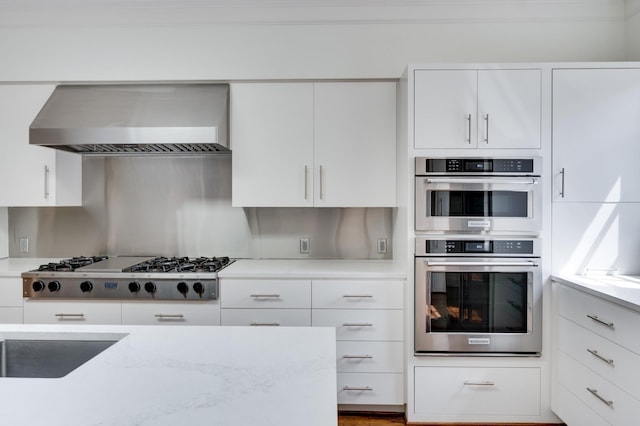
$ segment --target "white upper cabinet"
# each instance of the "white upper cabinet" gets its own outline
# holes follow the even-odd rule
[[[414,144],[416,149],[441,148],[458,148],[462,149],[485,148],[525,148],[536,149],[541,147],[541,69],[479,70],[415,70]]]
[[[43,85],[0,85],[0,145],[4,151],[0,159],[0,206],[78,206],[82,204],[81,176],[82,172],[81,156],[48,148],[29,145],[29,126],[49,97],[55,86],[42,84]]]
[[[322,82],[318,83],[244,83],[231,85],[231,141],[233,164],[233,205],[245,207],[387,207],[395,206],[396,101],[396,84],[392,82]]]
[[[637,164],[640,157],[640,69],[555,69],[553,73],[553,129],[552,136],[553,150],[554,202],[640,202],[640,169]]]

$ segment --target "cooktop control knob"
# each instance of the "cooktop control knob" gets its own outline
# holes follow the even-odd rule
[[[61,286],[61,285],[59,281],[52,281],[48,283],[48,288],[50,292],[56,292],[60,290]]]
[[[93,288],[93,284],[89,281],[84,281],[80,284],[80,288],[83,293],[90,292]]]
[[[186,297],[187,293],[189,289],[188,285],[184,282],[181,282],[177,284],[177,290]]]
[[[128,288],[131,293],[136,293],[140,291],[141,287],[139,282],[137,281],[133,281],[128,284]]]
[[[157,289],[156,286],[157,285],[153,282],[149,281],[150,282],[146,282],[144,286],[145,291],[149,293],[155,293]]]
[[[201,282],[197,282],[193,284],[193,289],[198,295],[202,296],[202,295],[204,291],[204,287],[202,283]]]
[[[39,280],[32,282],[32,287],[33,291],[38,292],[43,291],[45,288],[45,284],[43,281]]]

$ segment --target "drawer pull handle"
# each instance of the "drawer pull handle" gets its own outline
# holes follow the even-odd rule
[[[345,391],[373,391],[373,388],[372,388],[368,386],[362,387],[358,387],[344,386],[343,389]]]
[[[253,326],[280,326],[280,323],[276,322],[251,322],[250,325]]]
[[[607,400],[601,396],[599,394],[597,390],[598,389],[592,389],[588,387],[586,389],[593,395],[605,404],[610,407],[612,407],[614,403],[610,400]]]
[[[180,319],[184,318],[184,315],[182,314],[156,314],[154,315],[156,318],[163,319]]]
[[[599,318],[597,315],[593,315],[587,314],[586,316],[591,319],[612,329],[614,329],[614,323],[612,322],[608,322]]]
[[[79,318],[83,318],[85,314],[81,313],[56,313],[55,316],[58,317],[63,318],[68,317]]]
[[[614,365],[614,361],[615,360],[606,358],[599,354],[597,350],[589,349],[587,349],[587,351],[599,359],[605,362],[610,365]]]
[[[279,298],[281,297],[280,294],[251,294],[250,297],[255,298]]]
[[[374,356],[368,355],[350,355],[346,354],[341,358],[346,359],[372,359],[373,357]]]
[[[361,294],[346,294],[342,296],[344,297],[342,298],[373,298],[373,295]]]
[[[346,327],[371,327],[374,325],[371,323],[343,323],[343,326]]]
[[[464,381],[464,385],[467,386],[495,386],[495,383],[490,381]]]

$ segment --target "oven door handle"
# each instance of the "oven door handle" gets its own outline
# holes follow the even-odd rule
[[[485,178],[463,178],[459,179],[451,178],[426,178],[425,182],[429,184],[434,183],[441,183],[454,184],[458,183],[465,184],[516,184],[520,185],[523,184],[534,185],[539,183],[539,179],[534,177],[534,178],[513,179]]]
[[[539,266],[538,262],[534,261],[528,261],[520,262],[516,261],[512,262],[494,262],[472,261],[425,261],[426,266],[516,266],[537,267]]]

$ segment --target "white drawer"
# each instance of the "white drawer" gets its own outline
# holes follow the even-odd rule
[[[634,426],[638,424],[638,413],[640,413],[640,402],[607,380],[588,369],[565,353],[560,352],[558,356],[558,379],[560,386],[565,388],[609,423],[615,425],[623,425]],[[637,373],[633,374],[637,377]]]
[[[23,324],[23,307],[0,307],[0,324]]]
[[[338,341],[336,346],[337,360],[337,371],[341,372],[360,373],[365,372],[388,373],[403,373],[404,369],[403,342],[366,342]]]
[[[220,292],[221,308],[311,308],[311,282],[308,280],[264,280],[254,279],[250,280],[230,279],[224,279],[220,280],[221,287]]]
[[[414,407],[418,414],[438,415],[475,416],[484,415],[535,416],[540,415],[540,403],[541,381],[539,368],[491,368],[443,367],[415,367],[415,378]]]
[[[559,286],[559,314],[602,336],[640,354],[640,318],[640,314],[615,304],[565,286]]]
[[[313,308],[353,309],[402,309],[404,297],[403,286],[403,281],[347,280],[314,280],[312,283],[312,302]]]
[[[226,326],[311,326],[311,314],[310,309],[221,309],[221,325]]]
[[[560,316],[558,324],[559,329],[558,334],[559,349],[580,362],[589,369],[606,378],[636,398],[640,400],[640,381],[636,372],[640,361],[640,355],[634,353]]]
[[[21,307],[23,306],[22,283],[22,279],[17,277],[4,277],[0,279],[0,306],[8,306]]]
[[[403,384],[404,384],[403,374],[367,373],[337,373],[337,380],[338,404],[359,404],[382,405],[399,405],[404,404]]]
[[[313,326],[322,326],[335,327],[337,340],[398,341],[403,341],[403,310],[343,310],[323,309],[321,310],[313,310],[312,315],[312,322]]]
[[[553,409],[559,417],[568,425],[574,425],[579,426],[583,425],[596,426],[609,426],[611,425],[598,415],[588,406],[581,401],[565,388],[559,385],[557,393],[558,406]]]
[[[24,324],[54,324],[58,323],[71,324],[121,324],[121,300],[95,301],[77,301],[73,300],[59,301],[26,299],[24,303]]]
[[[122,323],[126,325],[220,325],[220,306],[217,300],[209,301],[177,302],[137,301],[122,301]]]

